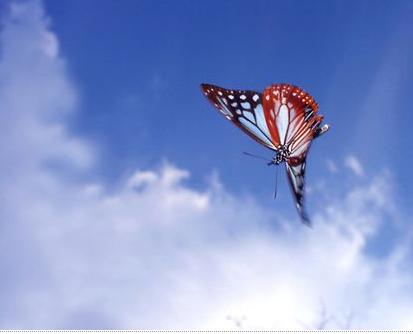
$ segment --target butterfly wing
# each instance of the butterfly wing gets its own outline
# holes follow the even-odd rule
[[[300,126],[287,143],[288,150],[291,152],[289,157],[286,162],[287,175],[292,193],[296,204],[297,209],[304,224],[311,225],[310,221],[304,207],[304,198],[305,184],[304,179],[305,173],[306,159],[312,140],[328,130],[328,125],[326,130],[323,130],[324,127],[320,128],[319,125],[322,120],[322,116],[315,116],[310,120],[305,122],[306,126]]]
[[[304,223],[310,224],[309,219],[304,207],[304,182],[306,159],[307,154],[313,139],[328,131],[329,125],[320,126],[324,116],[317,115],[318,106],[313,97],[300,88],[289,84],[274,84],[265,89],[263,95],[263,108],[271,136],[276,147],[284,146],[288,151],[290,155],[286,162],[286,167],[287,175],[296,205],[298,211]]]
[[[290,162],[286,162],[286,170],[289,183],[298,212],[304,224],[310,225],[311,224],[305,209],[304,204],[304,183],[305,169],[306,159],[298,161],[294,161],[294,165]]]
[[[210,84],[201,84],[201,88],[204,94],[208,99],[224,116],[257,142],[267,147],[272,150],[277,150],[271,139],[271,137],[263,110],[261,94],[255,91],[243,90],[230,90]]]
[[[296,149],[308,139],[313,138],[314,132],[311,128],[314,126],[317,129],[323,117],[316,115],[318,108],[318,104],[314,101],[313,97],[298,87],[288,84],[274,84],[265,89],[263,95],[263,105],[265,116],[273,142],[278,146],[284,145],[291,152]],[[315,119],[319,122],[314,123]]]
[[[329,129],[329,125],[320,126],[324,116],[317,115],[318,105],[310,95],[297,86],[286,84],[275,84],[267,87],[262,95],[254,91],[229,90],[213,85],[201,84],[202,90],[211,103],[227,118],[256,141],[273,150],[277,150],[282,146],[291,153],[286,162],[286,169],[289,182],[298,211],[304,223],[311,225],[304,207],[304,179],[307,154],[313,139],[323,134]]]

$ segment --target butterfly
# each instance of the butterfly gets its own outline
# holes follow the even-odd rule
[[[285,163],[287,176],[296,206],[303,223],[310,225],[310,221],[304,206],[304,180],[307,155],[313,139],[317,138],[329,129],[329,124],[321,125],[323,116],[317,114],[318,106],[313,97],[299,87],[289,84],[281,83],[269,85],[262,93],[249,90],[231,90],[209,84],[201,84],[201,90],[208,99],[221,113],[225,117],[256,141],[274,152],[274,156],[268,165],[277,165]]]

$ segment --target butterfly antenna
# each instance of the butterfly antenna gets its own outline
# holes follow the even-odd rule
[[[275,186],[274,194],[274,198],[275,200],[277,196],[278,186],[278,165],[276,165],[276,171]]]
[[[247,152],[243,152],[243,154],[248,155],[246,156],[254,157],[254,158],[263,160],[268,161],[268,159],[264,157],[253,154]]]

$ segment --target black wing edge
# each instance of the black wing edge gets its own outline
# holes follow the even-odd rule
[[[225,90],[223,91],[228,90],[226,88],[212,84],[205,83],[201,83],[200,86],[201,91],[204,93],[205,93],[206,89],[211,88],[223,90]]]
[[[305,162],[305,158],[301,164],[299,164],[300,168],[299,172],[295,175],[293,168],[286,161],[286,170],[287,176],[292,194],[296,205],[297,210],[300,216],[302,223],[308,227],[312,228],[312,224],[307,213],[305,209],[304,202],[304,184]],[[294,184],[294,180],[296,181]]]

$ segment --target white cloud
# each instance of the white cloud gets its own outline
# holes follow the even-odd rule
[[[348,155],[345,159],[345,166],[351,170],[354,174],[360,177],[364,175],[364,170],[362,165],[358,159],[353,155]]]
[[[400,240],[385,257],[378,258],[368,251],[369,244],[381,236],[381,227],[393,217],[391,179],[387,174],[379,174],[368,183],[356,187],[336,201],[331,197],[325,209],[314,216],[315,229],[311,230],[295,222],[275,217],[273,211],[263,208],[252,199],[228,194],[215,176],[205,191],[194,190],[183,183],[190,173],[166,163],[157,170],[137,171],[115,191],[108,192],[103,184],[74,184],[51,169],[50,160],[71,166],[71,173],[94,166],[93,146],[67,132],[65,114],[75,111],[78,103],[75,90],[67,75],[63,60],[59,57],[57,38],[48,28],[40,2],[14,4],[0,36],[2,55],[0,62],[1,160],[3,171],[0,175],[0,243],[2,247],[0,289],[0,328],[174,328],[213,329],[234,328],[234,322],[227,317],[242,319],[242,327],[253,329],[302,329],[319,327],[325,319],[327,328],[344,328],[350,314],[353,328],[412,328],[412,272],[407,265],[411,252],[409,240]]]

